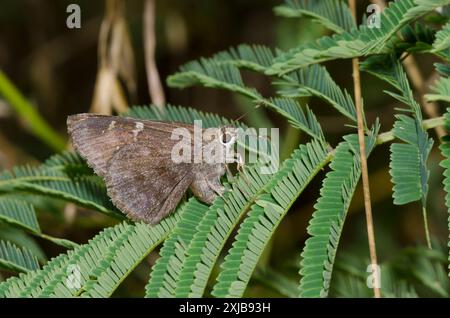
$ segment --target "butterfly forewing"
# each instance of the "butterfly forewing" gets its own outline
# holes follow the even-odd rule
[[[95,172],[101,176],[105,176],[107,163],[112,157],[114,153],[124,146],[136,142],[143,141],[149,144],[156,144],[171,149],[177,141],[170,139],[173,129],[181,126],[193,131],[193,126],[188,124],[160,122],[156,121],[140,120],[129,118],[91,114],[81,114],[68,117],[68,131],[75,149],[78,152],[86,159]]]

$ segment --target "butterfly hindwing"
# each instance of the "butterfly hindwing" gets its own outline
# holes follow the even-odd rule
[[[116,206],[133,220],[140,220],[149,223],[157,223],[175,209],[184,194],[193,181],[194,177],[191,164],[183,163],[174,164],[170,157],[170,153],[156,146],[150,146],[145,143],[134,143],[124,147],[113,156],[108,165],[105,179],[109,195]]]

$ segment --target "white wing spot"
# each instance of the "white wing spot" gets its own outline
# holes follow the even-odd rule
[[[137,137],[140,131],[141,132],[144,128],[144,124],[141,122],[136,122],[135,127],[135,128],[136,129],[132,130],[133,134],[133,138],[135,142],[137,141]]]

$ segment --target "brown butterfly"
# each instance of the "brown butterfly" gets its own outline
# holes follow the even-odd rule
[[[94,170],[100,176],[105,180],[108,194],[115,205],[131,219],[155,224],[172,212],[189,188],[198,199],[210,205],[218,195],[222,195],[225,190],[219,179],[226,173],[228,168],[226,160],[211,161],[209,156],[203,156],[200,161],[194,158],[195,149],[205,150],[206,148],[222,150],[227,149],[236,142],[236,130],[231,127],[213,128],[211,138],[204,140],[199,148],[195,148],[195,135],[196,126],[183,123],[142,120],[131,118],[90,114],[69,115],[67,122],[68,130],[74,147]],[[187,131],[191,138],[180,140],[174,137],[174,131],[180,130]],[[181,158],[190,160],[174,160],[174,155],[183,155],[183,150],[190,146],[194,147],[194,151]]]

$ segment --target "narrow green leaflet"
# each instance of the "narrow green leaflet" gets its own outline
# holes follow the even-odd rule
[[[432,89],[433,93],[429,94],[426,94],[425,96],[428,102],[437,101],[441,101],[445,102],[450,103],[450,78],[446,77],[441,77],[435,84],[431,89]]]
[[[271,48],[261,45],[255,45],[241,44],[235,48],[231,48],[225,51],[220,52],[214,55],[211,59],[220,64],[230,64],[235,66],[239,68],[245,68],[256,72],[265,73],[269,68],[272,64],[276,53],[282,53],[277,49],[275,54]]]
[[[41,231],[35,213],[34,208],[31,204],[24,202],[7,198],[0,196],[0,220],[31,232],[36,233],[40,233]]]
[[[38,269],[39,265],[38,261],[31,251],[23,247],[18,247],[8,241],[0,240],[0,268],[17,272],[26,272]]]
[[[285,0],[284,4],[274,8],[275,13],[278,15],[290,18],[299,17],[299,18],[304,17],[310,18],[314,21],[321,24],[332,31],[337,33],[341,33],[348,31],[357,26],[349,8],[345,1],[341,0]]]
[[[426,201],[428,190],[428,183],[429,171],[427,170],[426,163],[433,144],[433,139],[429,138],[425,130],[421,127],[421,123],[413,118],[405,115],[397,115],[397,120],[394,125],[394,135],[406,143],[395,143],[391,145],[391,154],[390,171],[394,185],[394,203],[400,205],[415,201],[421,200],[423,207],[426,207]]]
[[[337,85],[324,66],[318,65],[312,65],[312,66],[301,69],[284,76],[283,79],[273,82],[281,88],[277,91],[280,95],[292,98],[296,98],[306,96],[315,96],[327,102],[345,116],[355,122],[356,122],[356,109],[352,98],[348,92],[345,89],[343,90]]]
[[[441,30],[436,33],[436,38],[433,44],[433,52],[437,52],[449,49],[450,47],[450,22],[447,22],[447,23]]]

